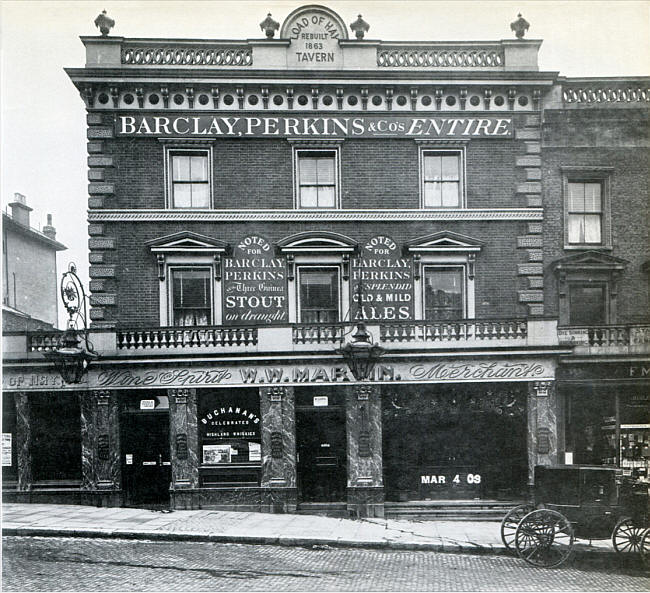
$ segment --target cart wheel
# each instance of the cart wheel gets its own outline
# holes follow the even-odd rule
[[[647,567],[650,563],[650,529],[646,529],[641,539],[640,549],[639,551],[641,560],[643,565]]]
[[[501,539],[507,550],[513,551],[516,530],[518,525],[522,518],[534,509],[534,506],[529,504],[524,504],[515,507],[510,510],[503,519],[501,523]]]
[[[644,528],[636,527],[630,517],[623,517],[616,525],[612,534],[612,544],[617,553],[639,553],[641,550],[641,542],[644,532]]]
[[[543,509],[538,509],[529,513],[520,521],[515,534],[515,547],[520,558],[534,566],[549,568],[559,566],[569,558],[572,552],[574,537],[573,529],[570,522],[561,514],[555,511]]]

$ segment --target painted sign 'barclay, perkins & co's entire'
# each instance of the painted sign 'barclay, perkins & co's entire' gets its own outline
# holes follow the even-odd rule
[[[191,137],[359,137],[470,138],[474,137],[497,138],[507,138],[513,135],[513,118],[491,117],[433,117],[429,118],[402,116],[381,117],[377,116],[350,117],[222,116],[202,115],[182,116],[118,115],[115,132],[120,136]]]

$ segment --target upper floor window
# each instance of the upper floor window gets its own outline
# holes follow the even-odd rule
[[[171,296],[172,326],[204,326],[212,324],[212,270],[208,268],[171,268],[172,285]]]
[[[169,154],[169,191],[170,197],[169,201],[172,208],[192,208],[201,209],[210,208],[211,203],[209,150],[171,150]]]
[[[299,266],[298,271],[299,283],[298,287],[299,297],[299,323],[335,323],[339,321],[340,315],[340,304],[339,267],[321,267]]]
[[[568,243],[573,244],[600,244],[602,240],[602,182],[586,182],[568,181]]]
[[[462,151],[458,150],[423,150],[421,154],[421,166],[422,176],[421,180],[422,194],[422,204],[424,208],[461,208],[463,204],[463,166]]]
[[[446,267],[424,266],[424,319],[437,321],[464,319],[464,280],[465,274],[464,267],[460,266]]]
[[[338,153],[337,149],[327,150],[317,150],[301,149],[296,151],[295,158],[297,206],[301,208],[336,208],[338,200]]]
[[[607,324],[608,319],[607,312],[607,284],[603,283],[594,284],[590,283],[586,284],[572,284],[569,285],[569,325],[575,326],[592,325],[602,325]]]

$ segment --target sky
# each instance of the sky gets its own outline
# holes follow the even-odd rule
[[[280,24],[293,10],[305,4],[320,3],[337,12],[348,25],[360,14],[371,27],[366,39],[397,40],[493,40],[514,38],[509,26],[520,11],[531,25],[526,38],[543,40],[539,56],[540,70],[560,72],[563,76],[650,76],[650,0],[632,1],[460,1],[359,0],[322,2],[315,0],[299,2],[281,0],[199,1],[60,1],[0,0],[0,188],[3,211],[16,191],[27,196],[27,204],[33,208],[31,223],[36,229],[45,225],[47,212],[52,214],[58,240],[69,248],[58,256],[59,277],[71,260],[77,264],[81,280],[88,286],[87,188],[85,106],[62,68],[84,66],[85,54],[79,35],[99,35],[92,21],[103,10],[117,22],[111,34],[127,37],[234,39],[261,38],[259,24],[269,11]]]

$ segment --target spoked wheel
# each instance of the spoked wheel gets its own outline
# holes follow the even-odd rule
[[[646,529],[643,534],[639,551],[642,563],[647,567],[650,563],[650,529]]]
[[[572,552],[574,537],[573,529],[570,522],[561,514],[555,511],[542,509],[529,512],[520,522],[515,532],[515,548],[519,557],[534,566],[549,568],[559,566],[569,558]]]
[[[514,551],[515,543],[514,545],[516,529],[522,518],[534,509],[533,505],[527,504],[514,507],[510,510],[503,519],[501,523],[501,538],[503,543],[508,550]]]
[[[641,543],[645,529],[635,526],[630,517],[623,517],[616,525],[612,534],[612,544],[617,553],[621,554],[626,553],[641,553]]]

